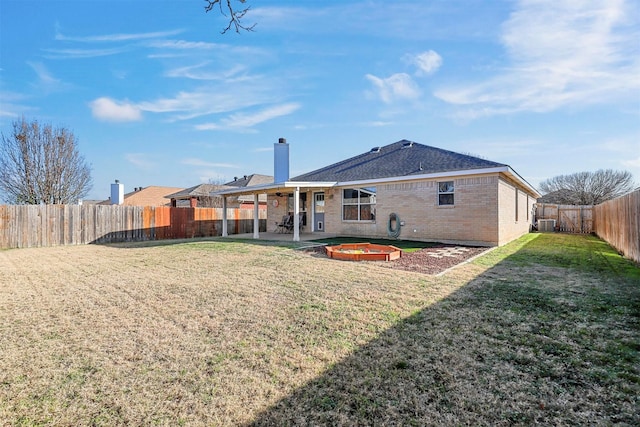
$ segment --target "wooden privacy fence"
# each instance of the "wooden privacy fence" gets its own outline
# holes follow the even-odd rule
[[[555,220],[555,231],[575,233],[589,233],[593,232],[593,206],[560,205],[554,204],[536,203],[535,215],[536,221],[552,219]]]
[[[191,208],[85,205],[0,205],[0,248],[15,248],[121,242],[220,236],[222,232],[222,208]],[[227,229],[229,234],[253,233],[253,209],[227,209]],[[259,231],[266,231],[266,211],[259,210]]]
[[[595,206],[595,212],[594,231],[597,235],[619,251],[626,257],[640,264],[640,189],[626,195],[603,203]]]

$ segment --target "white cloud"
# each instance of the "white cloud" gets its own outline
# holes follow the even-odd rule
[[[70,59],[89,58],[115,55],[121,53],[127,50],[126,48],[110,48],[108,49],[45,49],[45,53],[44,57],[48,59]]]
[[[236,165],[225,163],[219,163],[207,162],[201,159],[195,158],[185,158],[180,163],[185,165],[202,167],[223,168],[238,168],[238,166]]]
[[[43,64],[39,62],[26,62],[36,73],[41,83],[47,86],[60,84],[60,80],[55,78]]]
[[[492,78],[478,83],[471,83],[439,89],[434,95],[451,104],[469,106],[472,111],[462,113],[470,118],[523,111],[545,112],[568,106],[614,103],[636,99],[640,84],[640,49],[637,41],[639,36],[637,28],[638,16],[637,10],[622,0],[605,0],[598,2],[547,0],[531,1],[521,0],[508,20],[503,25],[502,42],[507,54],[510,64]]]
[[[112,34],[93,36],[67,36],[57,31],[55,37],[56,40],[64,41],[85,42],[112,42],[133,41],[174,36],[183,32],[183,30],[178,29],[176,30],[142,33],[128,33]]]
[[[442,57],[436,52],[432,50],[429,50],[416,55],[407,55],[405,58],[408,62],[416,66],[418,69],[415,74],[419,76],[424,76],[429,75],[435,73],[439,69],[442,64]]]
[[[179,120],[186,120],[206,115],[230,112],[271,102],[274,95],[269,93],[276,84],[272,82],[262,80],[243,84],[225,84],[224,91],[215,86],[204,86],[190,92],[183,91],[171,98],[162,98],[152,101],[138,103],[139,108],[145,111],[157,113],[177,113],[172,119]]]
[[[245,66],[237,65],[229,69],[222,71],[209,71],[204,68],[210,64],[210,60],[199,64],[174,68],[165,73],[166,77],[181,78],[187,78],[195,80],[227,80],[231,79],[238,81],[243,78],[239,74],[246,70]]]
[[[369,121],[371,122],[366,122],[362,123],[363,126],[368,127],[383,127],[392,125],[396,122],[386,121]]]
[[[125,153],[125,160],[140,169],[145,170],[152,170],[157,164],[150,160],[147,154],[141,153]]]
[[[258,124],[272,119],[290,114],[298,110],[301,106],[297,103],[287,103],[270,107],[252,114],[239,113],[233,114],[219,123],[212,123],[197,125],[195,129],[202,130],[236,129],[245,129],[250,128]]]
[[[182,40],[157,40],[144,43],[149,47],[165,49],[188,50],[204,50],[218,48],[223,48],[228,46],[227,45],[207,42],[193,42]]]
[[[405,73],[396,73],[387,78],[380,78],[370,74],[365,76],[373,85],[377,96],[381,98],[383,102],[388,103],[388,104],[398,100],[417,99],[421,93],[419,88],[409,75]]]
[[[107,97],[102,97],[96,99],[89,104],[94,117],[100,120],[106,121],[117,122],[138,121],[142,119],[141,109],[137,106],[126,101],[124,102],[116,101]]]
[[[634,168],[640,168],[640,155],[638,158],[632,159],[622,161],[622,163],[625,167]]]

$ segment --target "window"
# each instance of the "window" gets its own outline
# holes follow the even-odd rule
[[[448,181],[444,182],[438,182],[438,203],[440,206],[447,205],[454,205],[454,181]]]
[[[376,201],[376,187],[371,188],[351,189],[343,189],[343,220],[348,221],[375,221]]]

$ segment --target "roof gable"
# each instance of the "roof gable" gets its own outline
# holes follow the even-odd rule
[[[342,182],[385,178],[480,169],[507,166],[507,165],[475,157],[421,144],[406,140],[402,140],[382,147],[376,147],[368,152],[293,178],[292,181],[335,181]]]

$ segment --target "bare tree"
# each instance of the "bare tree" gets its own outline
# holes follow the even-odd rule
[[[42,125],[36,121],[28,122],[23,117],[22,120],[13,122],[13,133],[8,137],[2,134],[0,142],[0,188],[4,193],[5,202],[19,204],[57,204],[74,203],[86,196],[92,185],[90,168],[78,151],[76,136],[66,128],[54,128],[49,124]]]
[[[214,7],[218,6],[220,13],[224,16],[229,18],[229,22],[226,28],[220,32],[224,34],[234,27],[236,33],[238,33],[242,30],[247,31],[253,31],[256,24],[253,24],[248,26],[242,23],[242,20],[246,14],[250,10],[250,6],[246,6],[246,0],[235,0],[242,4],[243,9],[235,9],[232,3],[232,0],[204,0],[208,3],[205,7],[205,13],[211,11]]]
[[[581,172],[568,175],[562,175],[551,178],[544,181],[540,184],[540,190],[546,195],[542,198],[547,202],[561,204],[584,205],[595,205],[620,196],[632,191],[634,187],[633,176],[629,171],[616,171],[609,169],[607,170],[599,170],[595,172]]]

